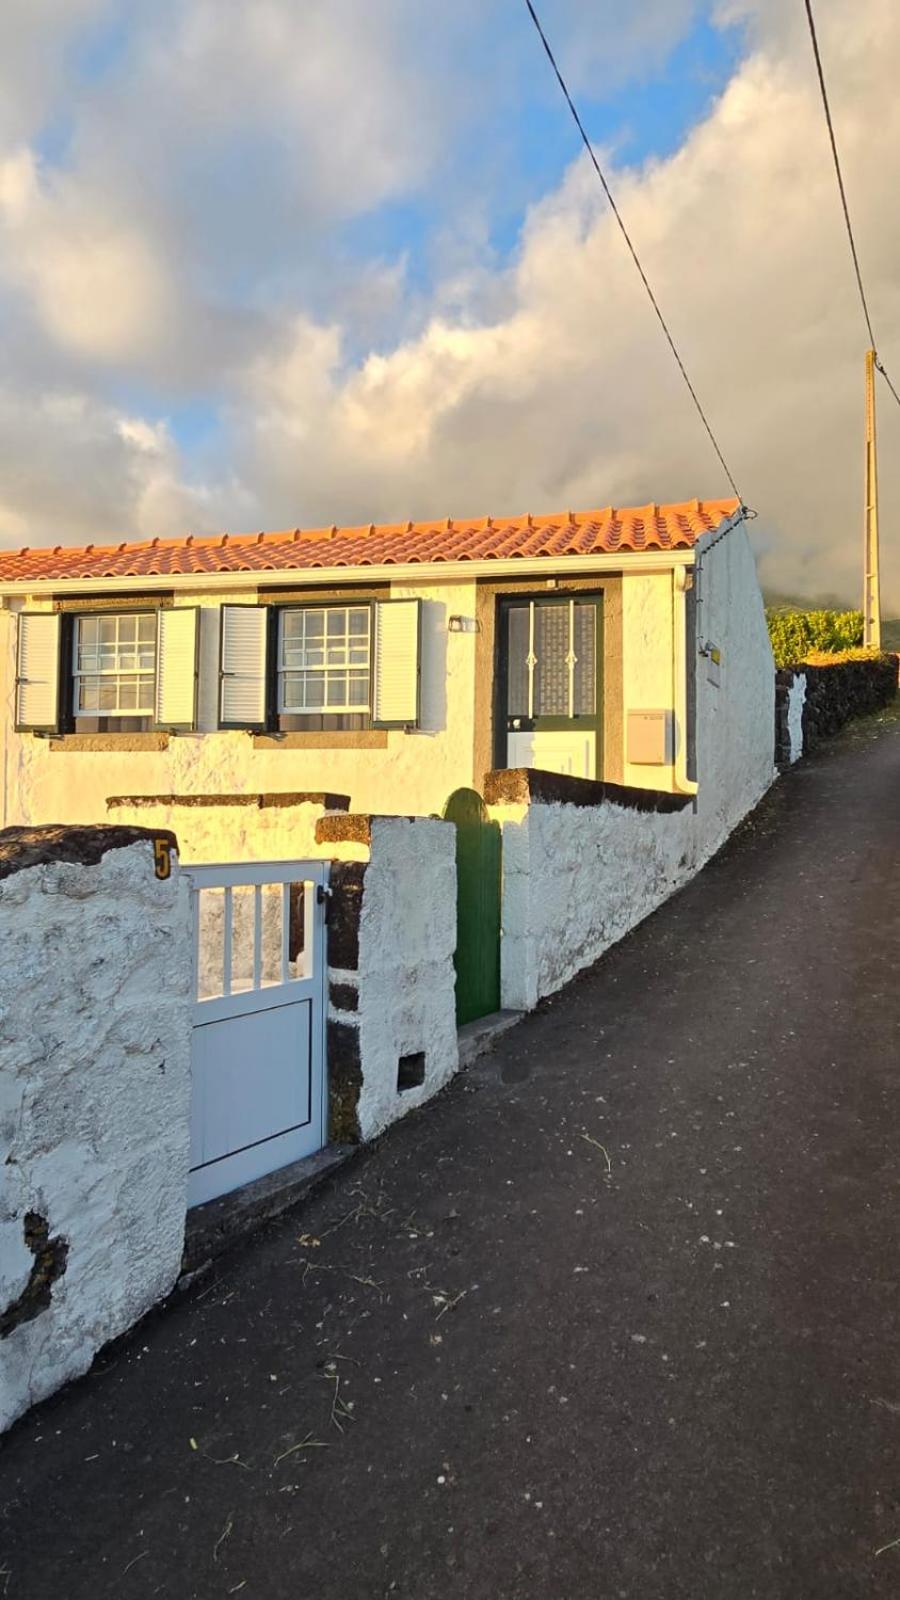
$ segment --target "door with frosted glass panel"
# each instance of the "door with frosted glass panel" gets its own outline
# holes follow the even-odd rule
[[[505,766],[534,768],[594,779],[602,773],[601,744],[602,727],[601,710],[602,613],[600,596],[581,596],[501,601],[500,624],[500,665],[501,727],[505,728]]]

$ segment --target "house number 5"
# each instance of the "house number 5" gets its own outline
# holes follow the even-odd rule
[[[172,865],[171,860],[171,841],[165,838],[158,837],[153,840],[154,848],[154,854],[155,874],[158,879],[165,880],[171,876]]]

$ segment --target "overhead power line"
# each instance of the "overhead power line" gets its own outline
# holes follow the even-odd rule
[[[553,53],[532,1],[524,0],[527,8],[602,188],[641,279],[643,285],[695,407],[732,490],[743,506],[743,499],[699,399],[647,277],[634,244],[627,230],[610,188]]]
[[[900,404],[900,395],[892,382],[877,353],[878,348],[864,286],[845,188],[823,68],[812,4],[812,0],[804,0],[809,29],[816,66],[822,101],[830,142],[840,197],[858,290],[871,348],[876,354],[875,363],[897,403]]]

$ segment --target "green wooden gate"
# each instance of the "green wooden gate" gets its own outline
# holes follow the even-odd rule
[[[501,831],[499,823],[488,820],[483,798],[474,789],[460,788],[450,796],[444,809],[444,818],[456,825],[457,894],[456,1011],[458,1026],[500,1010]]]

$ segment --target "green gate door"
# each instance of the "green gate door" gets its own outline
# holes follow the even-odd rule
[[[444,810],[444,818],[456,825],[457,894],[456,1011],[458,1026],[500,1010],[501,831],[499,823],[488,820],[482,797],[472,789],[460,788],[449,797]]]

